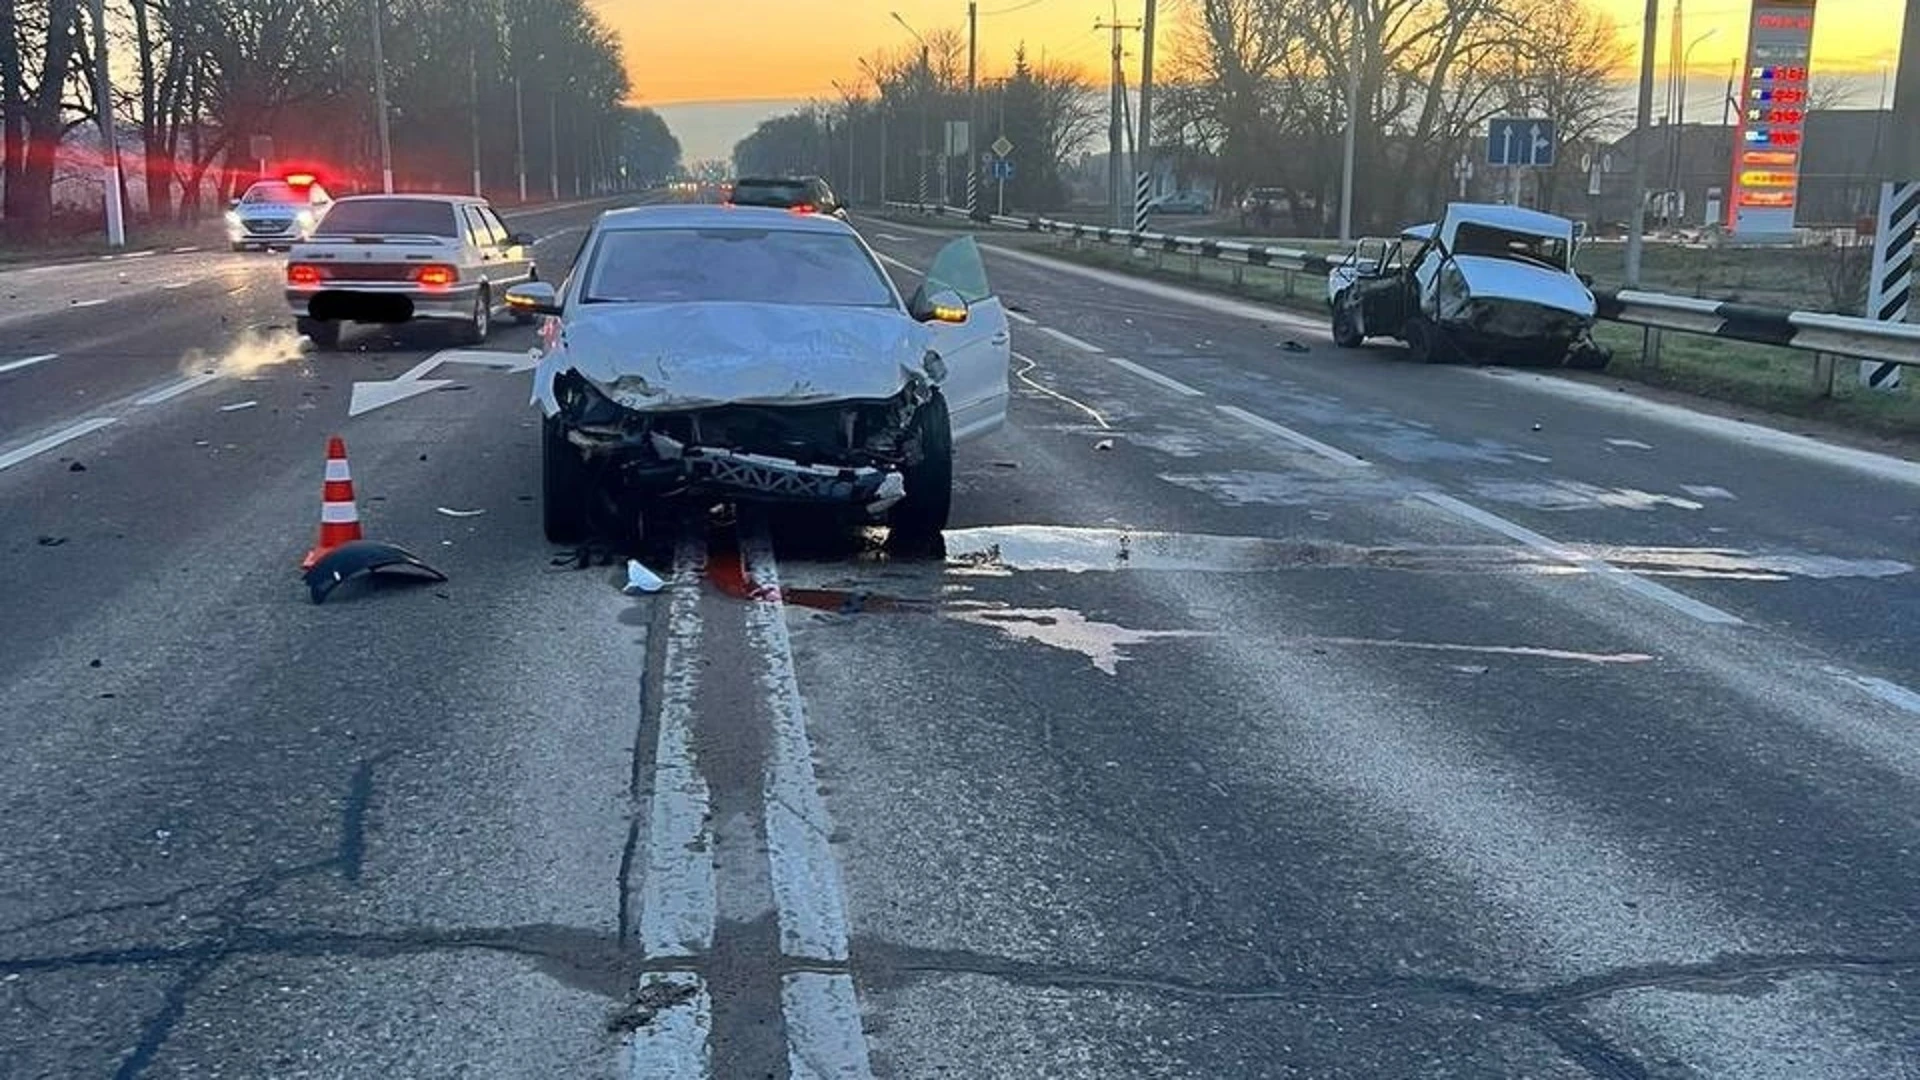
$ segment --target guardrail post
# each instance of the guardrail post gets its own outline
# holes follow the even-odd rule
[[[1646,327],[1643,331],[1642,366],[1655,369],[1660,366],[1663,332],[1660,328]]]
[[[1190,264],[1190,276],[1195,279],[1199,279],[1201,275],[1200,270],[1200,256],[1197,252],[1189,256]]]
[[[1815,353],[1813,357],[1812,372],[1812,388],[1816,396],[1822,398],[1831,398],[1834,392],[1838,357],[1825,353]]]
[[[1293,299],[1295,296],[1295,279],[1296,275],[1290,270],[1282,272],[1284,296],[1288,299]]]
[[[1156,248],[1153,252],[1153,256],[1156,272],[1164,270],[1164,252],[1160,249]]]
[[[1244,265],[1239,263],[1232,264],[1232,282],[1235,289],[1239,289],[1243,287],[1244,283]]]

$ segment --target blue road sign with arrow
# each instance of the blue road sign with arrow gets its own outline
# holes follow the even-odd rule
[[[1011,178],[1014,174],[1014,164],[1011,159],[1001,158],[992,162],[991,171],[993,177],[1002,180]]]
[[[1549,119],[1520,117],[1490,119],[1487,161],[1489,165],[1550,168],[1555,164],[1556,135],[1554,122]]]

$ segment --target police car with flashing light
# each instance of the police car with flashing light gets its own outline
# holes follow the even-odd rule
[[[310,174],[296,174],[279,179],[263,179],[251,185],[241,197],[233,201],[226,216],[228,237],[233,251],[286,249],[307,238],[333,201],[324,187]]]

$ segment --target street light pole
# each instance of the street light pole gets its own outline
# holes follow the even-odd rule
[[[932,78],[930,64],[930,49],[923,37],[896,11],[889,14],[921,45],[921,67],[922,75],[921,100],[919,202],[924,205],[926,201],[928,182],[928,164],[930,153],[928,141],[931,118]],[[943,191],[941,203],[945,203],[945,195]]]
[[[557,94],[549,87],[549,119],[550,153],[549,157],[550,171],[550,190],[552,200],[557,202],[560,198],[557,114]]]
[[[1350,67],[1346,98],[1346,121],[1343,139],[1343,159],[1339,235],[1340,242],[1343,246],[1351,242],[1356,159],[1357,126],[1361,84],[1361,68],[1364,58],[1363,46],[1364,18],[1363,0],[1353,0],[1353,39],[1349,63]]]
[[[480,121],[479,85],[477,71],[477,44],[470,43],[469,58],[470,123],[471,137],[473,194],[477,197],[483,196]]]
[[[1647,161],[1651,132],[1654,73],[1654,52],[1657,45],[1658,0],[1646,0],[1641,53],[1630,223],[1625,262],[1625,284],[1631,288],[1640,284],[1646,217],[1646,200],[1648,181]]]
[[[383,0],[368,0],[371,11],[373,60],[375,71],[377,125],[381,160],[383,192],[390,195],[394,190],[386,79],[382,42]]]
[[[103,0],[92,0],[90,12],[94,36],[96,108],[102,140],[103,184],[103,199],[108,246],[116,248],[125,246],[124,207],[122,202],[121,173],[115,128],[112,111],[112,97]]]
[[[1676,84],[1678,88],[1674,111],[1675,147],[1670,165],[1670,189],[1674,191],[1674,212],[1676,216],[1684,213],[1684,185],[1685,175],[1682,165],[1682,159],[1685,148],[1684,124],[1687,99],[1686,81],[1690,68],[1690,59],[1693,49],[1715,35],[1718,29],[1710,29],[1693,40],[1684,50]]]
[[[527,200],[527,187],[524,118],[522,84],[520,76],[516,74],[514,78],[515,121],[516,125],[515,160],[518,185],[519,201],[524,204]]]

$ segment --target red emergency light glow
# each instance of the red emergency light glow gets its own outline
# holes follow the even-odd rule
[[[295,187],[307,187],[313,185],[317,179],[312,173],[295,173],[287,175],[283,178],[286,183]]]

